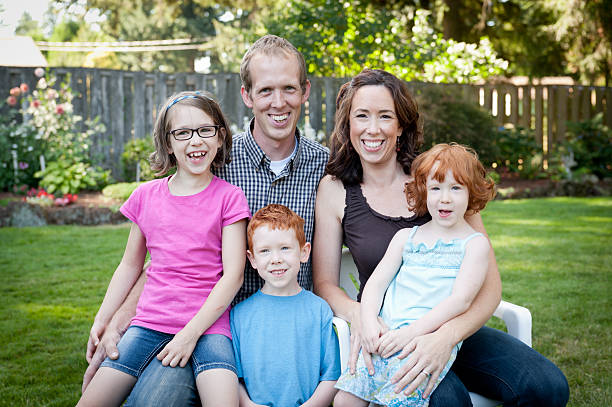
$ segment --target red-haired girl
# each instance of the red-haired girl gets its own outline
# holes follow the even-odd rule
[[[334,405],[366,406],[368,402],[391,406],[427,406],[430,399],[422,397],[429,380],[442,381],[454,361],[461,342],[454,347],[449,360],[438,377],[432,379],[428,371],[421,372],[427,377],[412,394],[396,393],[394,384],[390,380],[403,364],[409,362],[407,345],[413,338],[436,330],[443,324],[468,309],[483,283],[488,268],[489,241],[483,234],[475,231],[465,219],[465,215],[481,211],[494,195],[494,183],[486,177],[486,173],[475,152],[467,147],[452,143],[437,145],[415,159],[411,167],[412,181],[406,184],[406,198],[411,211],[422,217],[428,211],[432,219],[423,225],[399,230],[392,239],[384,256],[366,283],[361,300],[361,312],[363,348],[358,360],[355,375],[345,372],[335,386],[341,390],[336,397]],[[370,372],[364,360],[363,351],[371,354],[375,372]],[[379,315],[389,329],[385,330],[378,321]]]

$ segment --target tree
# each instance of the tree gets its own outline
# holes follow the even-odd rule
[[[568,69],[582,80],[592,84],[599,83],[609,86],[611,77],[612,61],[612,0],[563,0],[555,3],[560,16],[551,28],[556,38],[566,50],[566,56],[568,63]]]
[[[502,72],[508,64],[498,58],[486,38],[473,45],[446,39],[432,27],[432,14],[424,10],[415,10],[410,6],[389,9],[359,2],[339,2],[331,0],[318,0],[314,1],[294,0],[274,12],[264,23],[269,32],[287,37],[305,56],[310,74],[344,77],[355,75],[365,67],[385,69],[404,79],[440,82],[473,82]]]

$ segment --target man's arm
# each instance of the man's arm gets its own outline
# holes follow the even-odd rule
[[[83,379],[82,392],[87,386],[97,371],[100,365],[107,356],[113,359],[117,359],[119,355],[117,347],[118,342],[129,326],[131,320],[136,313],[136,309],[139,298],[143,290],[146,279],[146,273],[143,272],[151,264],[148,262],[143,266],[143,271],[123,303],[116,312],[107,326],[101,339],[98,345],[88,341],[86,358],[89,364],[85,372]]]

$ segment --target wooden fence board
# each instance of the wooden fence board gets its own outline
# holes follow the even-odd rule
[[[235,73],[208,74],[182,73],[175,74],[134,72],[102,69],[80,68],[48,68],[47,72],[58,77],[58,83],[69,74],[71,78],[71,86],[77,95],[73,101],[74,112],[84,119],[98,117],[106,126],[105,134],[92,136],[92,157],[96,163],[115,170],[120,167],[116,163],[126,141],[134,137],[143,137],[151,134],[158,110],[170,94],[187,89],[204,89],[217,97],[230,122],[242,130],[244,117],[250,118],[251,113],[241,100],[239,75]],[[518,87],[509,84],[459,85],[447,85],[418,82],[408,82],[412,94],[418,94],[430,87],[450,87],[457,90],[467,100],[479,105],[489,111],[497,110],[496,121],[500,124],[510,123],[532,129],[539,144],[546,138],[550,148],[554,148],[554,142],[562,140],[567,120],[580,121],[588,119],[603,111],[605,123],[612,127],[612,88],[592,87],[578,85],[552,88],[530,85]],[[333,130],[336,94],[340,86],[349,79],[343,78],[311,78],[312,86],[308,106],[310,124],[315,132],[322,131],[329,136]],[[0,67],[0,92],[5,99],[11,87],[27,83],[33,91],[38,80],[32,68]],[[509,94],[509,115],[506,114],[506,94]],[[498,96],[493,110],[493,91]],[[303,125],[304,108],[299,123]],[[591,93],[595,99],[591,104]]]

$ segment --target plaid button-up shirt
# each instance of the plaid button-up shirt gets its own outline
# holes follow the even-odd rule
[[[254,118],[245,131],[233,137],[231,156],[231,162],[215,172],[219,177],[241,188],[245,194],[252,214],[261,208],[272,203],[282,204],[290,208],[305,220],[305,239],[311,243],[313,237],[315,200],[318,184],[323,175],[329,156],[329,149],[309,139],[301,137],[297,128],[295,133],[298,143],[297,152],[277,177],[270,169],[270,160],[255,141],[251,132]],[[235,304],[247,298],[263,286],[263,281],[247,260],[243,285],[233,302]],[[299,285],[307,290],[312,290],[312,275],[311,260],[302,264],[298,276]]]

